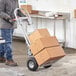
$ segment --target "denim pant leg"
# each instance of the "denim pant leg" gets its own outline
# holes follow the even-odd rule
[[[4,43],[1,43],[0,46],[0,57],[4,57],[4,52],[5,54],[4,47]],[[2,33],[0,36],[2,37]],[[1,28],[0,31],[1,33]]]
[[[4,48],[4,44],[2,44],[4,43],[0,44],[0,57],[4,57],[4,52],[5,54]]]
[[[5,56],[7,60],[11,60],[12,58],[12,41],[13,29],[1,29],[1,35],[3,38],[3,40],[4,38],[6,42],[4,43],[6,44],[3,44],[5,55]]]

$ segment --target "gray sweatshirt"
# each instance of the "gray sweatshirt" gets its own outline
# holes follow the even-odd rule
[[[19,7],[18,6],[18,1],[16,0],[0,0],[0,28],[1,28],[5,29],[3,28],[7,29],[11,29],[16,27],[16,25],[12,24],[8,21],[6,20],[10,17],[12,19],[14,19],[15,18],[14,13],[15,8]]]

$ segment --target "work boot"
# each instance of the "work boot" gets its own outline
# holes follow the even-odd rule
[[[4,63],[6,60],[4,57],[0,57],[0,63]]]
[[[6,60],[5,64],[9,66],[18,66],[17,63],[16,63],[12,60]]]

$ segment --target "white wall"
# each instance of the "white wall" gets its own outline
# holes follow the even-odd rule
[[[74,17],[74,9],[76,9],[76,0],[70,0],[70,9],[69,7],[71,17],[70,20],[71,32],[72,35],[71,36],[72,41],[71,39],[72,43],[71,41],[72,44],[72,47],[75,48],[76,48],[76,19]]]
[[[40,10],[45,10],[48,11],[46,10],[55,11],[63,11],[64,10],[69,11],[67,10],[70,4],[70,1],[68,0],[27,0],[28,5],[29,4],[32,4],[33,8],[33,9]],[[68,2],[68,6],[67,4]],[[65,6],[65,7],[64,8],[64,6]]]

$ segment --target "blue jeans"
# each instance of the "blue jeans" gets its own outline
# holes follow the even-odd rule
[[[5,43],[1,44],[0,45],[0,57],[4,57],[8,60],[11,60],[12,58],[12,39],[13,33],[13,29],[1,29],[1,36],[5,41]]]

